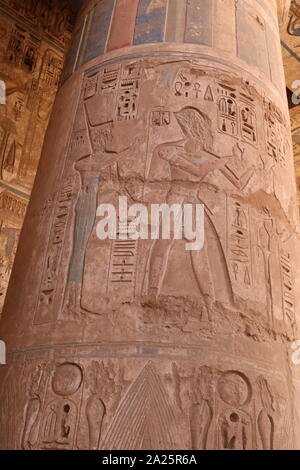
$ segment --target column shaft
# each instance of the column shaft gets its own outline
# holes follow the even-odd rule
[[[9,350],[8,365],[1,369],[1,448],[33,449],[281,449],[297,447],[295,405],[296,379],[293,383],[290,343],[297,338],[298,220],[291,140],[275,2],[264,0],[115,0],[104,0],[87,5],[79,15],[71,50],[45,142],[44,150],[12,277],[0,331],[0,337],[6,341]],[[100,204],[112,204],[118,212],[120,197],[127,197],[128,206],[143,204],[151,214],[152,204],[204,205],[205,242],[202,250],[186,250],[187,236],[181,240],[99,240]],[[117,233],[130,232],[128,225],[122,224]]]

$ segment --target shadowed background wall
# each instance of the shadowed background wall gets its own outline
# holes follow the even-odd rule
[[[43,0],[33,1],[1,0],[0,5],[0,78],[6,85],[6,104],[0,104],[0,283],[0,312],[2,310],[8,282],[12,267],[20,233],[31,192],[41,152],[44,137],[61,74],[65,53],[69,46],[74,18],[70,1],[51,2]]]

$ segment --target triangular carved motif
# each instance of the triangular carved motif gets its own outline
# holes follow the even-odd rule
[[[116,414],[105,438],[104,442],[101,446],[102,449],[119,450],[159,450],[174,449],[178,448],[179,443],[176,430],[176,419],[169,401],[168,397],[161,380],[156,371],[151,361],[144,368],[136,380],[131,386],[118,408]]]

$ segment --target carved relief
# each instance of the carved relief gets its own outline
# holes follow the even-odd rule
[[[222,438],[222,449],[227,450],[251,450],[252,448],[251,442],[252,436],[251,417],[243,411],[233,409],[226,412],[221,416],[219,422],[220,430]]]
[[[23,99],[21,98],[17,98],[14,105],[14,118],[16,122],[20,120],[22,115],[22,113],[25,103]]]
[[[109,406],[109,411],[115,410],[120,399],[120,395],[124,387],[123,370],[119,368],[118,370],[110,360],[106,363],[93,361],[90,367],[90,378],[92,382],[91,390],[91,394],[88,398],[85,409],[86,417],[88,422],[89,440],[89,449],[95,450],[99,449],[101,439],[103,439],[103,424],[107,414],[107,409]]]
[[[21,219],[24,217],[27,209],[27,203],[25,202],[20,198],[16,197],[10,193],[6,192],[3,192],[0,197],[0,209],[3,211],[11,212],[16,218]]]
[[[118,65],[105,67],[99,71],[87,76],[83,88],[83,98],[89,106],[93,106],[88,103],[92,98],[101,97],[102,106],[106,109],[102,109],[102,122],[109,121],[115,119],[118,121],[126,121],[136,119],[137,115],[140,89],[140,81],[142,71],[139,62],[134,62],[121,67]],[[116,106],[115,116],[113,112]]]
[[[14,172],[16,157],[16,143],[15,139],[16,133],[16,127],[14,123],[9,118],[3,117],[0,120],[0,136],[1,140],[0,155],[0,178],[3,180],[5,176],[5,172],[13,173]]]
[[[24,207],[17,217],[16,211],[2,214],[1,217],[11,229],[21,229],[27,203],[33,183],[50,114],[59,82],[63,64],[63,54],[71,35],[71,28],[69,10],[69,2],[64,2],[58,7],[48,2],[27,0],[23,2],[8,0],[3,0],[0,33],[2,40],[1,52],[3,57],[0,78],[6,85],[6,104],[1,108],[0,127],[0,179],[9,192],[12,186],[13,193],[18,187],[18,195],[17,199],[21,199]],[[1,273],[0,289],[1,293],[0,306],[1,311],[13,261],[4,254],[3,261],[9,272]]]
[[[22,61],[22,68],[29,72],[34,72],[36,65],[38,54],[39,42],[40,41],[34,38],[30,38],[30,39],[27,43],[24,50],[24,55]]]
[[[180,97],[198,99],[200,98],[201,86],[197,79],[193,75],[188,69],[181,69],[178,73],[175,84],[175,97]]]
[[[243,406],[247,404],[251,398],[251,386],[248,380],[245,375],[239,372],[233,371],[229,371],[222,374],[218,381],[217,387],[218,393],[223,402],[230,406],[235,407]]]
[[[249,166],[246,158],[245,157],[245,149],[238,144],[233,148],[233,156],[221,171],[224,175],[237,189],[241,191],[245,190],[255,172],[255,168],[254,165]]]
[[[78,417],[78,407],[75,401],[69,398],[75,394],[81,388],[83,379],[81,368],[77,364],[65,363],[57,366],[52,379],[52,389],[55,395],[62,398],[56,398],[47,404],[44,411],[41,422],[40,441],[40,445],[42,449],[65,449],[72,448],[74,442],[76,426]]]
[[[34,397],[30,399],[27,405],[25,421],[26,423],[23,436],[23,441],[22,448],[25,450],[29,450],[34,449],[36,443],[34,433],[35,427],[37,423],[37,419],[41,408],[41,402],[39,397]]]
[[[152,125],[161,127],[162,126],[168,126],[170,123],[171,116],[169,111],[161,110],[156,110],[152,112],[152,116],[151,121],[152,119]]]
[[[261,377],[257,381],[261,399],[262,408],[259,412],[257,420],[258,428],[259,433],[262,444],[263,450],[274,450],[274,440],[275,430],[274,415],[276,411],[275,404],[275,398],[271,390],[270,386],[268,382],[265,378]]]
[[[130,226],[131,221],[130,219],[126,222],[118,221],[117,240],[114,241],[112,245],[111,258],[108,282],[108,291],[109,295],[114,295],[114,289],[116,288],[120,294],[125,283],[126,287],[127,295],[130,299],[134,297],[135,286],[136,268],[138,249],[138,241],[130,239]],[[127,236],[129,239],[123,239]]]
[[[65,299],[65,310],[77,314],[81,312],[81,295],[85,261],[85,253],[94,225],[96,216],[98,188],[101,173],[118,161],[118,152],[113,152],[108,150],[113,139],[112,131],[112,123],[107,123],[91,130],[91,140],[95,153],[76,161],[75,168],[80,175],[81,187],[81,192],[78,198],[75,210],[76,215],[74,227],[73,246],[67,283],[68,284]]]
[[[103,422],[106,412],[106,408],[103,400],[105,395],[104,387],[107,387],[106,380],[106,372],[103,362],[100,366],[98,362],[93,362],[91,366],[94,382],[92,389],[93,394],[89,398],[86,407],[86,415],[88,423],[89,433],[89,448],[93,450],[97,450],[98,449],[102,431],[102,426]]]
[[[131,120],[137,117],[140,82],[140,78],[141,70],[138,64],[131,64],[124,67],[123,66],[121,79],[119,83],[118,95],[117,110],[117,120]]]
[[[222,83],[219,82],[208,84],[202,80],[204,75],[203,70],[196,68],[189,69],[181,69],[174,81],[175,97],[188,100],[193,99],[200,99],[207,102],[214,102],[216,98],[218,131],[224,134],[234,137],[238,137],[245,142],[257,147],[258,143],[256,108],[255,100],[247,88],[238,89],[237,87],[231,86],[230,82]]]
[[[241,90],[239,91],[231,86],[219,83],[217,89],[218,97],[218,129],[223,133],[233,136],[240,136],[241,140],[252,145],[257,146],[258,142],[256,113],[255,106],[253,97]]]
[[[27,32],[20,28],[17,28],[12,32],[8,46],[7,51],[7,60],[15,66],[22,68],[25,72],[29,72],[31,73],[35,71],[39,53],[40,44],[40,40],[32,35],[29,35]]]
[[[92,75],[87,77],[85,83],[83,90],[83,96],[84,100],[91,98],[96,94],[98,90],[99,80],[99,72],[96,72],[96,73]]]
[[[232,200],[228,199],[228,228],[229,232],[228,237],[228,257],[231,268],[230,270],[232,282],[238,284],[244,288],[250,287],[252,283],[251,242],[250,237],[250,225],[249,210],[247,207],[243,207],[243,204],[237,200]]]
[[[210,61],[194,53],[192,44],[184,48],[189,52],[184,61],[173,44],[138,59],[117,58],[115,52],[76,78],[82,81],[81,94],[71,96],[79,102],[73,127],[63,139],[69,124],[65,120],[55,147],[59,167],[48,178],[44,167],[43,200],[32,207],[44,227],[36,231],[38,246],[44,245],[44,260],[38,254],[39,282],[29,286],[24,305],[18,305],[26,314],[29,348],[37,331],[42,347],[12,355],[13,362],[24,361],[23,377],[30,377],[18,413],[25,421],[16,438],[24,449],[194,449],[250,450],[255,448],[272,449],[281,445],[279,431],[283,422],[283,413],[278,411],[278,389],[282,400],[289,401],[282,356],[295,323],[297,285],[295,281],[294,252],[285,232],[293,229],[291,219],[291,201],[285,189],[288,172],[279,175],[288,162],[287,126],[276,106],[270,106],[253,74],[251,85],[241,73],[242,62],[230,72],[229,61]],[[28,95],[22,108],[14,92],[10,95],[16,121],[28,119],[26,139],[19,139],[18,130],[3,120],[1,135],[0,163],[3,178],[10,178],[15,172],[25,180],[33,168],[32,152],[36,147],[35,121],[48,117],[50,107],[46,95],[57,86],[61,65],[60,55],[38,43],[40,37],[15,28],[6,56],[18,73],[25,72]],[[205,243],[203,249],[191,253],[184,249],[185,240],[100,240],[97,236],[97,207],[102,203],[117,204],[119,196],[126,196],[129,203],[160,204],[203,204],[205,211]],[[13,1],[10,6],[40,26],[45,36],[64,42],[65,2],[50,9],[49,2],[42,6],[39,1]],[[0,420],[2,430],[10,429],[11,385],[2,396]],[[245,20],[265,41],[268,24],[267,18],[249,14]],[[14,214],[22,213],[24,207],[3,197],[3,205],[11,206]],[[98,22],[94,14],[88,18],[81,40],[85,43],[90,21]],[[118,236],[130,234],[129,221],[119,226]],[[155,16],[158,4],[174,2],[147,1]],[[49,331],[53,348],[45,351]],[[71,144],[65,155],[61,152],[68,138]],[[200,2],[196,1],[186,10],[190,13]],[[20,335],[17,348],[26,348]],[[70,84],[66,82],[60,93],[60,99]],[[224,34],[219,22],[217,36]],[[11,442],[11,434],[0,438]],[[207,28],[200,36],[211,35]]]
[[[191,434],[192,446],[192,450],[207,450],[208,436],[212,424],[213,416],[213,370],[203,365],[195,375],[191,388],[191,392],[193,404],[192,405],[189,413]]]
[[[76,405],[70,400],[65,400],[61,399],[53,402],[49,404],[45,412],[44,421],[42,425],[41,438],[43,449],[60,448],[67,448],[72,443],[74,430],[74,426],[77,416],[77,412]]]
[[[41,74],[41,85],[44,90],[52,89],[58,87],[61,74],[62,73],[63,63],[62,57],[60,56],[50,49],[45,51],[42,61]]]
[[[252,144],[256,144],[257,140],[256,119],[255,110],[250,104],[246,103],[241,106],[240,109],[241,128],[241,132],[243,140]]]
[[[23,34],[21,30],[16,29],[12,34],[9,43],[7,53],[7,59],[15,65],[20,66],[21,64],[24,51],[24,47],[25,37],[24,32]]]
[[[199,185],[210,172],[224,168],[233,157],[215,155],[213,148],[213,137],[209,118],[195,108],[187,107],[174,114],[184,137],[178,141],[159,145],[154,150],[149,172],[150,178],[159,161],[168,168],[171,184],[167,196],[167,204],[205,203],[199,195]],[[161,292],[167,269],[169,257],[175,242],[174,237],[169,240],[159,240],[154,243],[149,262],[149,270],[148,293],[150,297],[158,298]],[[205,304],[203,318],[208,319],[210,310],[214,297],[212,279],[207,276],[209,272],[209,260],[210,254],[207,247],[199,252],[190,252],[192,268],[200,294]],[[214,239],[214,227],[207,207],[207,230]],[[185,184],[179,182],[185,180]],[[206,276],[202,276],[205,270]]]
[[[53,390],[56,394],[64,397],[72,395],[77,392],[80,387],[82,383],[83,378],[82,376],[82,372],[79,366],[72,364],[65,364],[59,365],[56,369],[54,377],[52,381],[52,386]]]
[[[70,449],[150,450],[179,448],[197,450],[219,449],[224,450],[247,450],[258,449],[271,450],[282,443],[277,442],[279,429],[285,414],[289,412],[284,404],[286,385],[251,372],[236,370],[220,370],[213,366],[178,360],[172,363],[162,357],[159,371],[156,363],[143,358],[129,355],[125,363],[124,358],[82,359],[80,363],[72,362],[27,364],[23,372],[30,371],[27,389],[27,402],[24,415],[24,425],[22,435],[22,449]],[[278,389],[283,395],[278,402]],[[5,404],[1,401],[0,414]]]
[[[253,411],[251,404],[252,392],[251,385],[247,377],[243,374],[237,371],[229,371],[221,374],[217,384],[217,389],[221,402],[218,406],[222,411],[218,419],[218,440],[220,449],[229,450],[251,450],[253,447],[253,427],[251,415]],[[229,408],[221,404],[222,402],[231,407]]]
[[[120,69],[119,65],[114,65],[116,66],[107,67],[103,69],[103,73],[101,85],[101,89],[102,93],[108,93],[112,92],[116,90],[119,82],[120,76]]]
[[[205,101],[209,101],[213,102],[214,101],[214,97],[211,86],[209,85],[208,85],[205,93],[204,98]]]
[[[18,197],[10,191],[3,191],[0,195],[0,311],[1,311],[4,303],[6,290],[8,285],[18,244],[20,232],[20,228],[27,209],[27,202]]]
[[[286,166],[286,160],[289,150],[289,145],[285,130],[282,121],[281,116],[272,109],[272,107],[268,107],[265,113],[265,129],[266,149],[268,156],[272,158],[275,164],[279,164],[282,168]]]
[[[5,0],[6,6],[9,10],[11,14],[15,16],[19,15],[21,21],[25,18],[31,25],[31,26],[48,34],[60,44],[64,45],[69,42],[70,38],[73,19],[71,16],[69,2],[65,0],[58,5],[40,0],[26,0],[22,1],[16,0]]]
[[[228,86],[222,85],[218,90],[219,97],[218,100],[218,127],[221,132],[234,136],[238,135],[238,114],[236,98],[236,90]]]
[[[228,220],[227,257],[230,267],[230,274],[235,300],[238,304],[244,298],[243,308],[251,311],[255,309],[257,315],[259,311],[262,318],[270,326],[276,327],[277,321],[282,322],[291,331],[295,328],[294,315],[294,285],[292,261],[288,253],[290,245],[288,241],[290,236],[279,230],[280,223],[271,213],[267,207],[256,210],[243,203],[242,198],[228,198],[227,205]]]
[[[101,437],[102,424],[106,411],[104,404],[99,395],[92,395],[89,399],[86,408],[86,414],[89,425],[89,448],[92,450],[97,450],[99,445],[99,441]]]
[[[204,365],[198,368],[192,366],[172,363],[173,388],[177,406],[184,414],[188,418],[191,440],[188,448],[195,450],[215,449],[226,450],[249,450],[262,448],[266,450],[274,449],[276,438],[276,426],[280,426],[282,416],[279,412],[277,404],[277,388],[262,376],[257,377],[254,373],[245,373],[238,370],[220,370],[216,368]]]
[[[42,276],[40,297],[38,301],[37,312],[35,319],[35,324],[46,323],[53,321],[54,303],[54,295],[58,280],[58,275],[64,239],[73,201],[73,189],[74,181],[70,176],[65,182],[59,194],[55,210],[49,243],[48,251]]]
[[[23,434],[22,445],[23,449],[72,449],[74,444],[74,439],[78,415],[78,399],[82,385],[83,377],[81,368],[77,364],[69,363],[63,363],[56,366],[52,373],[53,365],[49,363],[47,366],[45,364],[38,366],[32,375],[29,394],[30,396],[26,410],[25,424]]]
[[[65,175],[73,175],[73,193],[79,194],[76,201],[72,198],[64,205],[65,217],[59,221],[61,229],[61,239],[47,255],[48,282],[43,281],[41,299],[46,299],[45,319],[56,319],[46,312],[55,311],[63,317],[82,315],[87,318],[92,314],[103,315],[103,321],[127,302],[134,299],[139,306],[144,325],[169,324],[181,326],[189,322],[188,315],[178,306],[189,300],[194,309],[193,313],[202,323],[213,320],[214,308],[219,305],[241,308],[275,326],[276,321],[288,322],[288,301],[292,310],[291,299],[284,302],[277,291],[275,297],[273,286],[284,271],[279,257],[280,241],[276,218],[271,214],[264,218],[263,208],[253,209],[247,198],[265,187],[264,179],[277,162],[272,152],[269,156],[263,138],[263,130],[257,127],[257,115],[274,116],[282,134],[285,128],[283,118],[276,108],[259,98],[257,92],[249,85],[197,66],[166,64],[161,60],[147,59],[103,66],[86,74],[83,80],[82,92],[71,140]],[[141,251],[136,240],[98,241],[96,234],[96,208],[102,201],[117,204],[119,195],[127,195],[131,202],[182,204],[203,204],[205,208],[205,244],[203,250],[188,253],[182,252],[183,241],[172,240],[143,241]],[[164,87],[161,74],[170,70],[168,80],[172,86],[167,89],[163,101],[151,94],[151,108],[139,104],[156,86]],[[58,286],[56,279],[61,276],[60,260],[63,253],[69,264],[66,279]],[[175,274],[184,264],[189,272],[186,284],[182,288]],[[268,242],[269,228],[265,231],[268,217],[273,220],[274,238]],[[277,180],[271,171],[272,184],[268,186],[268,194],[273,197]],[[226,225],[220,214],[220,206],[227,214]],[[96,285],[95,276],[103,277],[104,282]],[[137,146],[130,137],[139,134]],[[279,315],[283,304],[287,314]],[[286,276],[281,288],[289,283]],[[127,233],[128,226],[120,229]],[[255,230],[256,220],[260,230]]]
[[[178,439],[176,435],[176,420],[174,412],[168,396],[154,365],[150,362],[144,368],[134,383],[132,384],[119,406],[101,448],[106,449],[120,450],[125,449],[146,450],[157,449],[174,449],[178,443]],[[126,429],[131,429],[131,434],[126,433]]]
[[[282,284],[282,289],[283,309],[285,321],[291,324],[293,331],[296,325],[295,316],[295,286],[294,271],[291,253],[284,251],[280,251],[281,280]]]
[[[42,405],[43,394],[43,389],[45,386],[45,380],[47,372],[46,368],[44,364],[43,364],[36,367],[32,374],[30,378],[29,391],[29,398],[26,409],[25,422],[22,439],[22,449],[27,450],[31,450],[35,448],[37,444],[38,440],[38,419],[40,418],[40,414]]]
[[[272,282],[272,277],[270,259],[274,251],[274,238],[276,241],[276,230],[274,222],[267,212],[266,214],[266,218],[262,221],[262,225],[259,229],[258,240],[258,245],[261,250],[264,262],[264,266],[265,278],[267,289],[267,304],[268,320],[270,324],[274,323],[273,305]]]

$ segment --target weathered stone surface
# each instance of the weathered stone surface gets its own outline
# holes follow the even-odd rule
[[[1,370],[1,448],[32,449],[278,449],[299,447],[299,424],[295,409],[299,383],[298,372],[290,359],[291,340],[297,338],[299,271],[298,215],[289,120],[285,96],[275,4],[263,0],[247,2],[226,0],[226,12],[236,12],[225,17],[220,8],[211,15],[211,2],[189,2],[188,6],[202,12],[208,23],[201,33],[187,23],[183,34],[168,42],[169,20],[178,26],[183,19],[180,8],[167,12],[165,0],[141,1],[130,47],[107,52],[78,68],[60,89],[46,139],[44,151],[22,237],[0,331],[9,348],[9,365]],[[202,251],[187,252],[184,240],[164,240],[100,241],[96,234],[98,204],[105,203],[118,204],[118,196],[127,196],[130,203],[202,203],[205,207],[205,245]],[[97,29],[84,27],[76,57],[85,57],[85,48]]]

